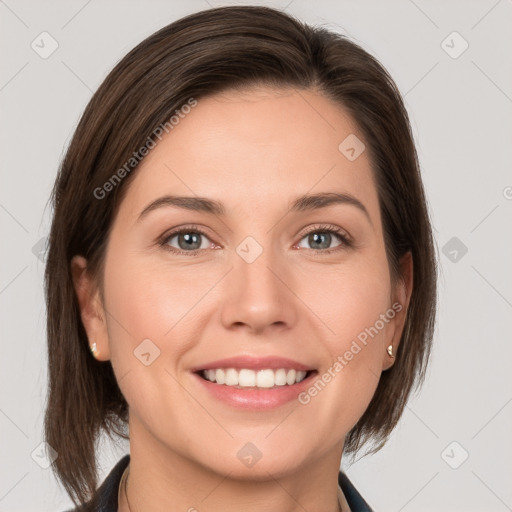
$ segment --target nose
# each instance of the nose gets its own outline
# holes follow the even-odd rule
[[[226,329],[246,330],[253,334],[291,329],[297,320],[297,299],[294,293],[291,273],[284,263],[270,249],[266,249],[253,261],[241,256],[244,252],[234,253],[232,270],[227,275],[222,299],[221,320]]]

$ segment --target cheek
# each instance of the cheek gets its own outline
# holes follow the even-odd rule
[[[324,348],[328,353],[330,362],[319,376],[322,381],[327,382],[326,391],[321,394],[327,398],[323,403],[326,408],[334,402],[340,404],[346,411],[345,420],[353,421],[351,425],[339,425],[348,430],[362,414],[371,400],[377,386],[382,369],[382,361],[385,356],[386,341],[393,326],[392,319],[395,313],[391,308],[391,283],[386,259],[373,259],[372,264],[363,260],[323,276],[325,285],[319,287],[320,281],[307,280],[304,286],[304,296],[308,297],[307,304],[318,316],[322,321],[319,326],[324,334]]]
[[[304,297],[304,302],[318,317],[321,321],[321,328],[328,340],[331,356],[335,356],[347,349],[353,339],[376,323],[382,315],[390,308],[391,286],[389,273],[386,261],[381,259],[354,259],[351,264],[331,268],[327,271],[317,272],[315,276],[309,272],[310,277],[303,279],[301,297]],[[386,331],[388,324],[381,326],[379,322],[380,331]]]
[[[105,298],[109,314],[109,332],[113,363],[134,364],[133,353],[145,339],[150,339],[160,351],[160,363],[165,360],[166,365],[177,359],[192,341],[190,337],[179,335],[191,325],[197,324],[198,303],[215,281],[206,275],[202,276],[197,271],[171,269],[163,264],[134,255],[133,257],[117,257],[113,251],[111,257],[106,263],[105,272]],[[168,353],[171,346],[172,354]]]
[[[112,365],[121,390],[129,402],[131,411],[140,418],[151,419],[153,411],[161,409],[170,410],[172,404],[185,399],[182,409],[193,405],[186,394],[183,398],[180,386],[174,386],[172,378],[182,357],[196,342],[199,310],[198,303],[211,286],[208,276],[202,276],[191,270],[184,272],[172,270],[157,262],[138,256],[118,258],[113,251],[111,257],[105,264],[105,300],[110,314],[108,321]]]

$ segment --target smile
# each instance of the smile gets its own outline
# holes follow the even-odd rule
[[[219,368],[213,369],[203,370],[198,373],[205,379],[216,384],[240,388],[271,388],[279,386],[290,386],[299,383],[304,380],[309,372],[302,370],[280,368],[278,369],[267,369],[255,370],[243,368],[242,369],[230,368]]]

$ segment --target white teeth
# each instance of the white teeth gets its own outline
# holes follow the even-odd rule
[[[242,387],[252,387],[256,386],[256,374],[254,370],[247,369],[243,369],[239,371],[238,376],[238,385]]]
[[[238,373],[235,369],[231,368],[226,371],[226,373],[225,384],[231,386],[235,386],[239,384],[239,377]]]
[[[295,383],[296,373],[297,372],[293,369],[287,373],[287,375],[286,380],[288,385],[291,385]]]
[[[216,382],[220,384],[224,384],[225,382],[225,372],[221,369],[217,369],[215,375]]]
[[[275,384],[275,380],[274,371],[270,369],[264,369],[266,370],[261,370],[256,373],[256,386],[262,388],[272,388]]]
[[[275,385],[279,385],[280,386],[285,385],[287,381],[286,380],[287,373],[285,369],[278,369],[275,373],[274,380],[275,378]]]
[[[307,372],[293,369],[288,370],[283,368],[275,370],[269,369],[258,370],[242,369],[229,368],[227,369],[213,369],[205,370],[201,373],[207,380],[221,384],[231,386],[247,387],[270,388],[277,386],[291,385],[301,382],[305,377]]]

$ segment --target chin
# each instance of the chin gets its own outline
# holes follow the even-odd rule
[[[218,448],[211,455],[211,459],[198,462],[214,472],[224,475],[230,474],[228,478],[243,481],[266,481],[271,477],[280,478],[296,471],[301,466],[307,463],[304,446],[298,450],[296,442],[288,444],[289,450],[283,450],[281,446],[276,446],[268,441],[259,443],[256,439],[255,442],[235,440],[236,448],[228,447],[221,451],[225,456],[220,457]],[[205,456],[205,450],[201,455]]]

